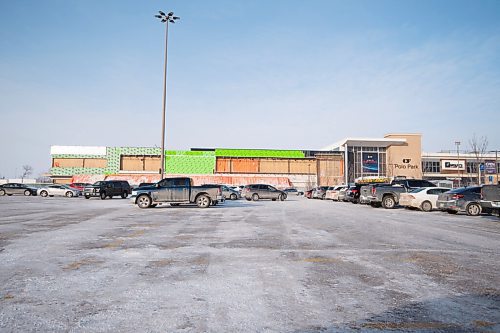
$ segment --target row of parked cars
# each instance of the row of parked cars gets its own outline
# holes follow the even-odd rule
[[[389,209],[399,206],[418,209],[427,212],[434,210],[439,210],[454,214],[464,211],[467,215],[476,216],[482,214],[499,214],[500,200],[499,185],[488,185],[464,187],[452,189],[445,187],[439,187],[427,180],[403,179],[395,179],[391,183],[357,184],[349,186],[345,185],[318,187],[306,192],[305,197],[312,199],[318,199],[349,202],[356,204],[368,204],[374,207],[382,207]]]
[[[156,183],[142,183],[135,187],[130,186],[127,181],[117,180],[98,181],[93,184],[85,183],[73,183],[69,185],[59,184],[47,184],[37,187],[24,184],[11,183],[0,186],[0,196],[17,194],[26,195],[39,195],[43,197],[63,196],[70,197],[77,197],[82,196],[87,199],[96,197],[102,200],[115,197],[127,198],[131,194],[132,202],[142,208],[154,207],[159,204],[166,203],[173,205],[184,203],[195,203],[200,207],[206,207],[217,204],[226,200],[236,200],[242,198],[254,201],[265,199],[276,201],[285,201],[288,195],[299,195],[303,193],[292,187],[282,191],[271,185],[265,184],[253,184],[237,186],[214,184],[206,184],[199,186],[193,186],[191,178],[179,177],[177,178],[166,178]]]

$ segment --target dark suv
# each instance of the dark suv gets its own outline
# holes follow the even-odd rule
[[[121,196],[124,200],[131,192],[131,187],[127,181],[117,180],[111,180],[107,181],[99,181],[91,185],[84,188],[83,194],[86,199],[88,199],[91,197],[100,197],[103,201],[106,197],[111,198],[114,196]]]
[[[247,185],[243,188],[241,196],[247,199],[245,200],[251,201],[249,200],[257,201],[260,199],[270,199],[274,201],[277,200],[283,201],[287,198],[287,194],[283,191],[281,191],[270,185],[264,184],[250,184],[252,185]]]

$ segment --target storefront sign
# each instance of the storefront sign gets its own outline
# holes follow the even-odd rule
[[[362,155],[362,172],[365,173],[377,173],[379,172],[378,161],[378,153],[371,153],[363,152]]]
[[[496,165],[495,161],[491,160],[486,160],[484,164],[485,166],[485,173],[488,174],[495,174],[496,172],[496,168],[495,163]]]
[[[465,160],[441,160],[441,170],[456,171],[461,170],[459,171],[464,171],[466,162]]]
[[[418,164],[412,163],[412,159],[408,158],[403,158],[402,161],[402,163],[395,163],[394,166],[395,169],[406,169],[415,170],[419,169],[419,168]]]
[[[391,181],[391,179],[387,177],[369,176],[365,177],[360,177],[355,179],[355,183],[358,184],[364,184],[383,183],[390,183]]]

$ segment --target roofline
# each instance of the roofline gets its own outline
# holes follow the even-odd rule
[[[344,151],[345,145],[349,146],[349,142],[364,142],[367,144],[362,144],[362,146],[377,146],[377,143],[379,143],[378,147],[379,146],[387,147],[392,146],[401,146],[406,144],[407,142],[405,138],[359,138],[349,137],[341,140],[320,150],[332,150],[337,149],[340,151]]]

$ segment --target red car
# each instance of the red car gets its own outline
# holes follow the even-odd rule
[[[72,183],[68,186],[74,189],[76,189],[83,192],[84,187],[91,185],[93,184],[87,183]]]

